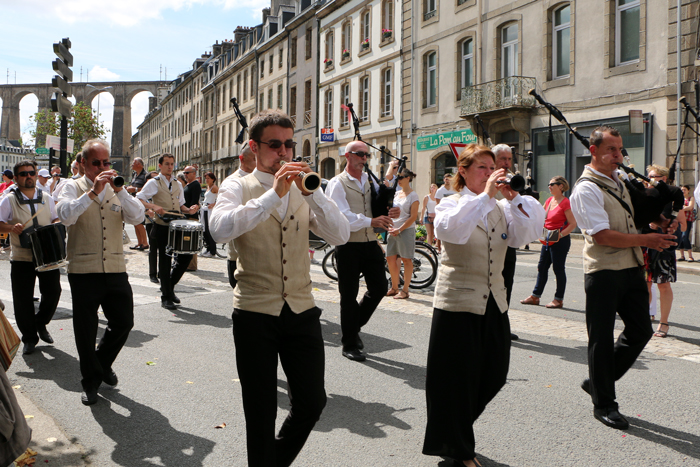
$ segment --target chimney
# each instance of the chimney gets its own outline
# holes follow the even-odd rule
[[[212,47],[213,54],[215,57],[220,55],[222,51],[222,44],[219,44],[219,42],[217,39],[216,42]]]
[[[265,23],[267,18],[270,14],[270,8],[264,8],[262,11],[262,24],[264,24]]]

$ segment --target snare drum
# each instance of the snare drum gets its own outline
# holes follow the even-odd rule
[[[202,249],[204,230],[204,226],[199,222],[192,220],[177,220],[169,223],[168,243],[167,250],[169,254],[176,254],[193,255],[198,253]]]
[[[41,272],[53,270],[67,265],[66,256],[66,246],[65,242],[66,230],[64,225],[59,223],[55,223],[39,227],[29,234],[34,264],[36,271]]]

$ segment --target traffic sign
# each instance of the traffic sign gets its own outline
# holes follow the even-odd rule
[[[50,150],[48,149],[50,148],[36,148],[35,151],[37,155],[48,155]]]
[[[60,77],[61,76],[56,75],[52,80],[52,86],[59,89],[60,91],[64,93],[65,97],[72,97],[72,89],[71,85],[67,81]]]
[[[69,118],[71,115],[72,104],[69,100],[58,93],[54,93],[54,94],[51,100],[52,111],[60,113],[63,117]]]
[[[46,147],[49,148],[54,149],[58,152],[60,149],[60,143],[61,139],[59,136],[47,135],[46,138]],[[72,153],[74,149],[74,140],[67,137],[67,152]]]
[[[62,61],[57,59],[52,62],[52,66],[53,70],[60,74],[67,81],[73,81],[73,71]]]
[[[66,38],[61,42],[53,44],[53,51],[67,66],[72,67],[73,65],[73,56],[69,51],[70,45],[70,41]],[[67,40],[67,44],[65,43]]]

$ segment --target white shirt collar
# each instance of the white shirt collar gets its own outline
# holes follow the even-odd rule
[[[272,187],[275,177],[275,175],[260,171],[256,168],[253,172],[253,175],[260,181],[262,185],[268,188]]]

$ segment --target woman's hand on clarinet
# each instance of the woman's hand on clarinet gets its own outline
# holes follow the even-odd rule
[[[500,185],[497,182],[500,180],[505,180],[505,169],[498,169],[491,174],[488,179],[485,187],[484,192],[487,193],[490,198],[494,197],[504,184]]]

